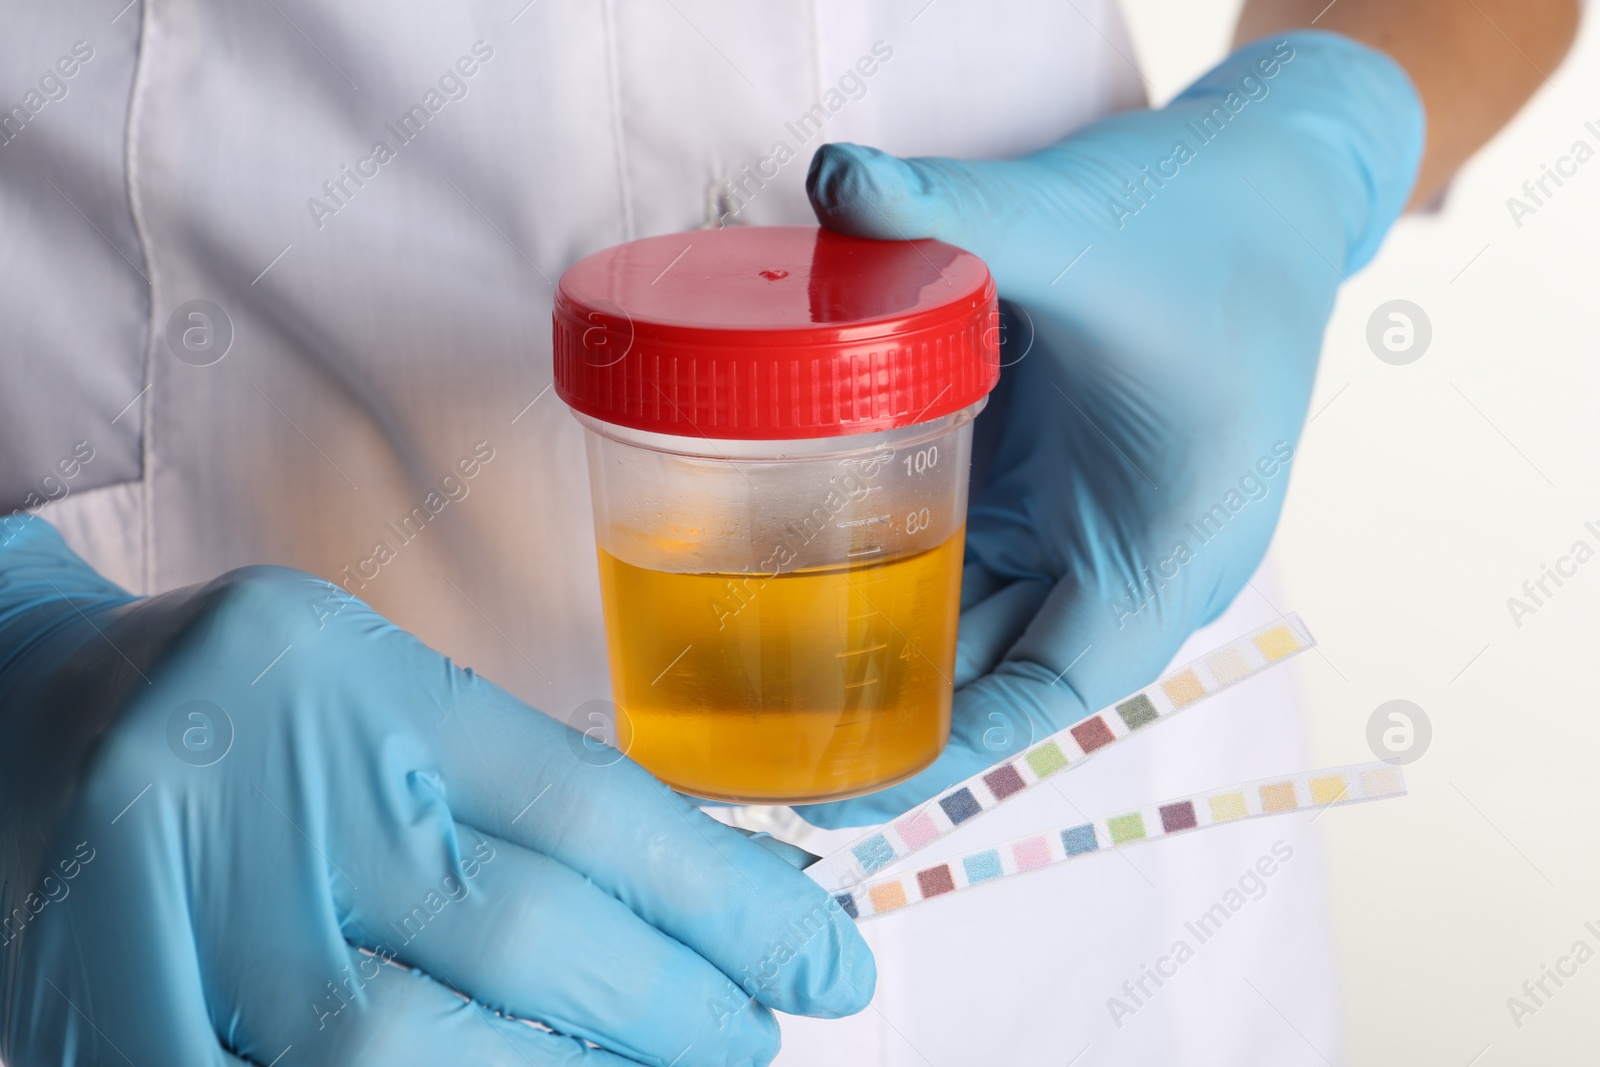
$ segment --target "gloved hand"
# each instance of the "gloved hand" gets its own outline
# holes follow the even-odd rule
[[[1190,633],[1223,610],[1257,567],[1277,521],[1337,286],[1370,258],[1407,200],[1420,159],[1424,118],[1414,88],[1392,59],[1346,38],[1313,30],[1243,47],[1164,108],[1120,113],[1015,162],[901,159],[854,145],[825,145],[813,159],[807,185],[818,220],[831,229],[879,239],[937,238],[977,253],[991,266],[1006,313],[1001,386],[978,422],[951,744],[920,777],[876,795],[800,810],[808,820],[829,826],[879,822],[1138,688],[1155,678]]]
[[[783,857],[705,817],[629,761],[586,757],[580,736],[429,649],[329,583],[278,567],[240,570],[203,586],[138,600],[92,573],[44,521],[13,518],[0,525],[0,1055],[10,1067],[71,1063],[321,1065],[767,1064],[779,1046],[775,1010],[831,1017],[861,1010],[874,991],[875,964],[852,922]],[[544,1023],[552,1034],[495,1013]]]

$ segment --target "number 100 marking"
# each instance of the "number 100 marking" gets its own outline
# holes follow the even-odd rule
[[[938,449],[935,445],[918,451],[913,455],[908,455],[904,460],[907,475],[920,474],[935,467],[938,461]]]

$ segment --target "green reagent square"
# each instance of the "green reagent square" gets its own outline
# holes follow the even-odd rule
[[[1108,820],[1108,827],[1114,844],[1120,844],[1132,841],[1143,839],[1147,836],[1142,813],[1135,813],[1116,817]]]
[[[1025,759],[1036,776],[1041,779],[1068,765],[1068,758],[1054,741],[1047,741],[1027,752]]]
[[[1155,721],[1159,716],[1154,706],[1147,696],[1141,693],[1117,705],[1116,711],[1131,730]]]

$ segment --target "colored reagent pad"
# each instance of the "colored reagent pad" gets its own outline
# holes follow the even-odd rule
[[[1075,766],[1103,748],[1314,646],[1315,640],[1296,614],[1243,636],[1175,670],[1140,691],[1031,746],[1016,758],[980,773],[845,846],[809,867],[807,874],[826,889],[844,892],[860,885],[872,875],[932,844],[959,826],[1036,785],[1064,768]]]
[[[1382,761],[1270,778],[1179,798],[1040,833],[974,851],[899,876],[875,880],[848,891],[836,892],[835,899],[844,911],[860,922],[941,896],[1058,864],[1089,854],[1244,819],[1406,795],[1402,770]]]

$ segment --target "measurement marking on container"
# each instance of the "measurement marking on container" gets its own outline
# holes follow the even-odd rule
[[[849,528],[858,527],[876,524],[889,524],[891,516],[883,515],[854,520],[839,522],[835,523],[836,528]]]
[[[885,621],[905,643],[909,647],[924,659],[947,684],[953,684],[940,668],[938,664],[929,657],[890,619],[885,615]],[[857,593],[871,606],[875,607],[867,596],[857,587]]]
[[[834,730],[849,727],[864,727],[869,726],[881,719],[884,714],[880,711],[863,709],[856,709],[857,717],[835,723]]]
[[[843,688],[850,689],[861,688],[878,683],[879,679],[874,678],[858,683],[847,683]]]
[[[680,661],[687,652],[692,648],[692,643],[684,648],[656,677],[650,684],[653,686]]]
[[[847,552],[847,558],[853,558],[881,553],[883,549],[881,545]]]
[[[881,644],[867,648],[841,652],[835,654],[835,658],[840,658],[879,651],[888,648],[886,642]]]

